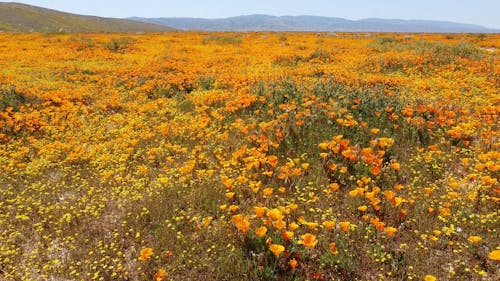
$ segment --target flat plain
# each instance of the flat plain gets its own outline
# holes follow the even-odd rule
[[[173,32],[158,34],[0,34],[0,280],[448,280],[498,280],[500,276],[499,204],[500,150],[499,127],[500,97],[499,34],[277,33],[217,33]]]

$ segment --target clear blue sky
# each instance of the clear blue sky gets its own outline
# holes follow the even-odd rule
[[[384,18],[441,20],[477,24],[492,28],[500,28],[500,0],[344,0],[340,1],[334,0],[200,0],[183,0],[177,1],[163,0],[143,0],[139,1],[127,0],[59,0],[19,0],[19,2],[75,13],[108,17],[128,17],[132,16],[151,17],[192,17],[217,18],[253,14],[286,15],[316,15],[357,19],[373,17]]]

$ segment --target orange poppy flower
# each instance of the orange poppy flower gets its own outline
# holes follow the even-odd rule
[[[331,242],[329,245],[330,250],[332,254],[336,254],[338,253],[338,249],[336,248],[336,244],[335,242]]]
[[[264,226],[257,228],[255,230],[256,235],[260,237],[264,237],[266,234],[268,229]]]
[[[324,221],[322,224],[323,227],[329,230],[333,229],[335,226],[335,221]]]
[[[275,208],[268,211],[267,214],[272,220],[281,220],[283,219],[283,215],[281,211],[279,209]]]
[[[250,225],[250,223],[247,217],[245,217],[240,214],[236,215],[235,214],[232,218],[232,221],[236,228],[242,232],[244,233],[248,232]]]
[[[137,260],[144,261],[148,260],[153,253],[153,249],[151,248],[144,248],[142,249],[141,249],[139,258]]]
[[[287,241],[288,241],[294,236],[294,232],[290,231],[282,231],[282,235],[284,240]]]
[[[347,221],[342,221],[344,222],[339,222],[339,225],[342,231],[347,232],[349,230],[351,223]]]
[[[476,244],[480,243],[482,239],[480,236],[470,236],[468,239],[471,243]]]
[[[262,218],[267,210],[267,209],[268,208],[264,207],[255,206],[253,209],[253,210],[257,217],[258,217]]]
[[[271,244],[269,247],[270,251],[277,257],[285,250],[285,247],[283,245],[275,244]]]
[[[160,269],[155,273],[154,278],[155,281],[160,281],[164,280],[166,274],[166,270],[164,269]]]
[[[305,234],[301,236],[302,240],[299,241],[299,244],[301,244],[309,248],[313,248],[317,245],[318,241],[315,235],[308,233]]]
[[[436,281],[437,279],[435,276],[431,275],[425,275],[424,280],[425,281]]]
[[[491,252],[490,252],[488,256],[489,259],[497,261],[500,261],[500,250],[495,250]]]
[[[395,235],[397,231],[397,229],[393,227],[386,227],[384,230],[384,231],[387,235],[387,236],[391,237],[395,236]]]

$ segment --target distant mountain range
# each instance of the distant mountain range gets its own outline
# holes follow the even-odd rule
[[[9,2],[0,2],[0,32],[155,32],[170,31],[174,29],[181,30],[222,31],[316,31],[361,32],[410,32],[463,33],[500,33],[500,29],[491,29],[477,25],[440,21],[418,20],[374,19],[351,20],[340,18],[312,16],[284,16],[252,15],[218,19],[186,18],[145,18],[135,17],[124,19],[108,18],[78,15],[24,4]]]
[[[246,16],[242,16],[219,19],[185,18],[144,18],[134,17],[129,19],[137,21],[167,26],[181,30],[227,31],[326,31],[349,32],[425,32],[448,33],[498,33],[500,30],[496,29],[491,29],[477,25],[442,21],[418,20],[380,19],[374,18],[358,20],[350,20],[342,18],[311,16],[280,16],[258,15],[250,15]]]
[[[52,10],[24,4],[5,2],[0,2],[0,31],[9,32],[149,32],[168,31],[173,29],[160,25],[140,22],[124,19],[118,19],[79,15]]]

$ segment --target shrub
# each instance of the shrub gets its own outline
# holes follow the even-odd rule
[[[114,38],[109,42],[104,44],[104,47],[110,51],[115,52],[123,52],[131,47],[131,46],[136,40],[130,37],[122,37],[118,38]]]
[[[202,44],[206,44],[213,43],[221,45],[238,45],[242,43],[242,39],[241,36],[237,35],[225,35],[227,36],[219,35],[211,35],[202,39]]]

